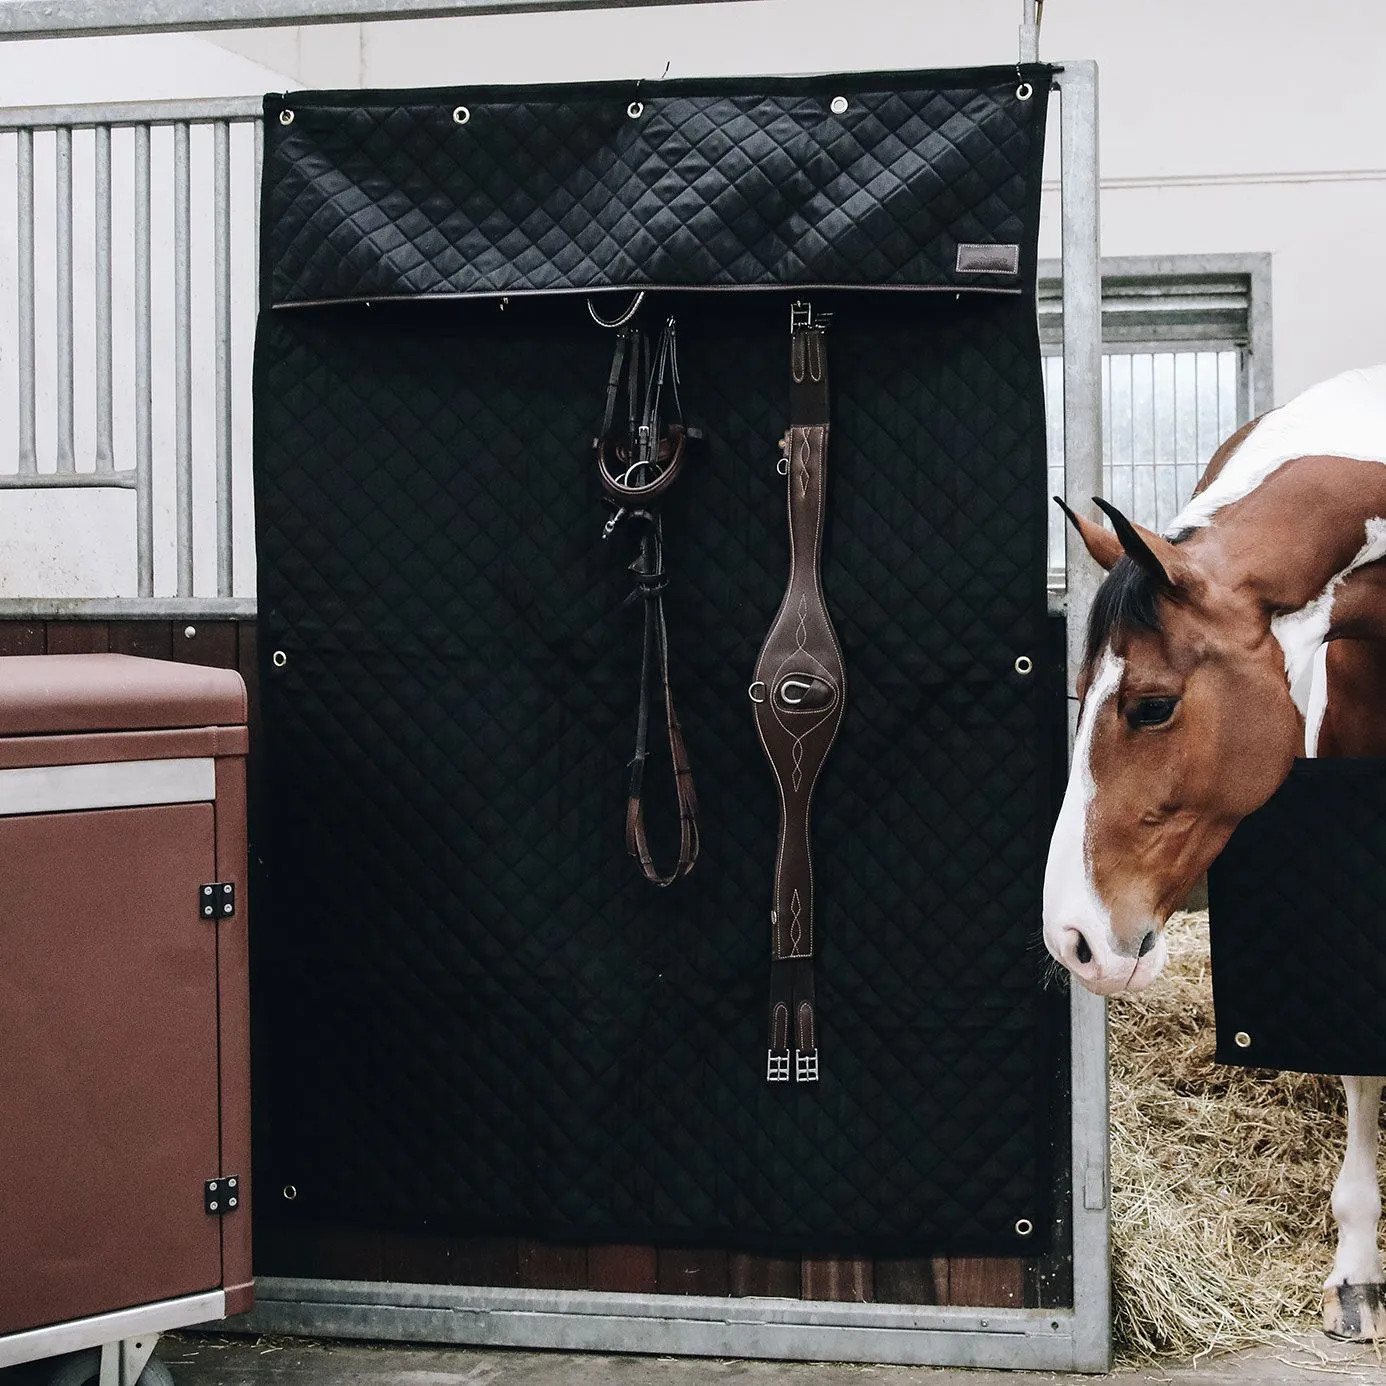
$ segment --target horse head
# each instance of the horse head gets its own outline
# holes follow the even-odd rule
[[[1239,821],[1266,801],[1285,778],[1303,745],[1303,721],[1288,691],[1283,650],[1273,635],[1263,603],[1234,579],[1223,554],[1213,545],[1172,541],[1134,524],[1106,502],[1096,501],[1114,523],[1112,532],[1064,508],[1091,555],[1108,573],[1092,605],[1084,663],[1078,683],[1080,714],[1069,782],[1051,842],[1044,885],[1044,939],[1049,952],[1090,990],[1102,994],[1141,990],[1160,974],[1167,954],[1161,928],[1221,850]]]

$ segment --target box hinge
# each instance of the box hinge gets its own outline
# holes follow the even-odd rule
[[[233,883],[214,882],[205,884],[199,887],[199,916],[204,919],[223,918],[233,916],[235,912],[235,889]]]
[[[234,1175],[224,1176],[204,1182],[204,1209],[210,1215],[222,1216],[234,1211],[240,1206],[240,1178]]]

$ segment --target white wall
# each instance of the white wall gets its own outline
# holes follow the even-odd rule
[[[1161,0],[1051,0],[1040,47],[1045,58],[1092,57],[1100,62],[1104,252],[1110,256],[1266,250],[1272,254],[1277,398],[1348,366],[1386,359],[1386,281],[1374,265],[1386,214],[1386,1],[1322,0],[1311,6],[1280,0]],[[0,103],[7,105],[258,93],[301,85],[398,87],[532,81],[931,67],[1012,62],[1021,5],[1013,0],[744,0],[734,3],[279,29],[195,38],[96,39],[0,45]],[[0,493],[0,595],[132,595],[131,495]],[[210,591],[214,539],[210,495],[212,381],[199,373],[194,404],[195,452],[199,469],[198,591]],[[0,234],[0,467],[13,447],[14,271]],[[246,412],[237,417],[237,592],[253,593]],[[167,303],[156,323],[156,453],[167,460],[172,431]],[[78,192],[78,391],[91,359],[90,318],[80,282],[90,273],[89,211]],[[157,591],[172,592],[172,468],[160,463]],[[244,275],[238,281],[238,387],[243,394],[254,296]],[[14,216],[13,154],[0,149],[0,233]],[[1052,158],[1041,253],[1057,254],[1056,160]],[[41,432],[53,389],[51,337],[40,341]],[[206,277],[193,287],[198,340],[210,329]],[[52,240],[39,238],[40,280],[51,277]],[[128,438],[129,414],[117,379],[117,432]],[[206,181],[206,155],[194,149],[195,196]],[[131,292],[117,257],[117,314]],[[78,410],[79,459],[85,458],[90,427]],[[156,269],[169,253],[163,240],[156,247]]]
[[[1386,226],[1386,4],[1381,0],[1240,0],[1051,0],[1040,47],[1045,58],[1092,57],[1100,63],[1104,252],[1109,256],[1266,250],[1273,254],[1276,385],[1281,399],[1347,366],[1386,359],[1386,282],[1359,258]],[[392,87],[640,76],[794,72],[1009,62],[1015,56],[1020,4],[1009,0],[758,0],[748,3],[383,23],[225,38],[243,51],[288,64],[306,83]],[[1045,221],[1044,254],[1058,253],[1052,209]]]

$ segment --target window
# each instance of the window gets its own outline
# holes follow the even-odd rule
[[[1173,257],[1156,260],[1107,260],[1103,262],[1103,494],[1136,521],[1157,530],[1167,526],[1186,502],[1213,452],[1237,427],[1270,406],[1269,255]],[[1041,265],[1038,302],[1046,395],[1049,407],[1049,481],[1051,494],[1063,494],[1061,285],[1055,265]],[[1064,566],[1063,518],[1055,506],[1049,520],[1049,567],[1060,574]]]

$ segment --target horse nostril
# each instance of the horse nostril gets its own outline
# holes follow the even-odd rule
[[[1093,955],[1085,937],[1079,932],[1078,937],[1076,952],[1078,960],[1082,965],[1091,962]]]
[[[1150,930],[1144,937],[1141,942],[1138,954],[1139,957],[1143,957],[1152,950],[1155,945],[1157,936],[1155,930]]]

